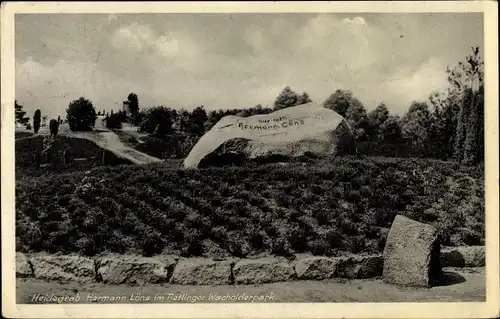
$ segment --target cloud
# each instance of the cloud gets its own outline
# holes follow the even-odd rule
[[[80,95],[91,98],[101,106],[118,104],[131,92],[138,94],[141,107],[161,104],[170,106],[192,108],[203,103],[207,109],[221,108],[248,107],[258,104],[271,105],[281,90],[288,85],[295,91],[309,93],[312,99],[321,103],[337,89],[350,89],[370,110],[382,101],[386,102],[391,112],[403,113],[414,99],[425,99],[430,92],[446,86],[444,70],[447,64],[453,65],[468,54],[471,45],[482,44],[482,26],[474,16],[465,22],[464,17],[458,16],[453,19],[441,15],[359,14],[322,14],[170,15],[158,15],[129,15],[126,20],[107,15],[73,18],[54,16],[50,18],[26,17],[21,24],[16,22],[16,58],[18,62],[16,85],[16,97],[37,108],[58,107],[64,110],[69,102]],[[74,27],[75,19],[85,27]],[[39,36],[40,29],[44,29],[43,36]]]
[[[411,101],[426,101],[432,91],[443,91],[448,85],[446,76],[443,70],[447,67],[445,64],[437,59],[431,57],[431,59],[420,65],[416,71],[403,70],[389,78],[384,84],[383,82],[382,90],[387,92],[387,96],[391,96],[391,100],[401,100],[405,99]]]
[[[117,31],[114,35],[112,39],[112,44],[116,47],[122,49],[131,50],[139,52],[143,49],[143,43],[140,37],[135,34],[128,28],[122,28]]]
[[[346,18],[340,19],[333,15],[321,14],[309,21],[300,31],[301,44],[307,52],[312,57],[316,59],[322,59],[338,66],[355,72],[364,68],[376,59],[376,55],[367,53],[371,38],[373,37],[374,32],[370,26],[365,22],[363,18],[358,17],[351,19]]]
[[[347,24],[356,25],[365,25],[367,24],[364,18],[360,17],[356,17],[351,19],[350,18],[346,18],[342,19],[342,22]]]
[[[130,50],[143,53],[153,53],[159,56],[171,58],[191,57],[195,56],[197,52],[196,47],[188,38],[181,38],[181,35],[177,35],[172,32],[168,32],[159,36],[150,26],[136,23],[132,23],[128,25],[120,27],[113,35],[111,41],[115,48],[121,50]]]
[[[266,45],[264,32],[262,30],[250,27],[244,31],[243,37],[247,44],[249,45],[257,51],[263,52],[262,51]]]
[[[113,14],[109,14],[107,17],[107,19],[108,23],[118,20],[118,18],[116,14],[112,13]]]
[[[25,108],[29,114],[34,112],[38,108],[42,109],[42,112],[52,118],[59,116],[64,117],[65,111],[70,102],[82,96],[91,100],[98,109],[116,107],[119,100],[115,99],[124,87],[130,87],[131,84],[105,72],[98,71],[95,64],[83,62],[70,62],[63,60],[59,60],[53,64],[45,65],[33,60],[29,59],[23,62],[16,61],[16,98]]]

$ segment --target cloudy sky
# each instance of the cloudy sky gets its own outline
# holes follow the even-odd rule
[[[64,115],[69,102],[82,96],[91,100],[98,110],[119,109],[130,92],[137,93],[141,108],[157,105],[191,109],[202,104],[208,109],[252,107],[257,104],[271,105],[281,90],[288,85],[296,92],[308,92],[314,101],[321,103],[337,89],[351,89],[369,111],[382,101],[387,104],[391,112],[403,114],[413,100],[425,100],[431,91],[444,89],[447,85],[445,71],[447,65],[454,65],[468,54],[471,46],[479,45],[483,49],[483,19],[481,13],[365,14],[268,14],[16,14],[16,98],[30,114],[38,108],[50,116]]]

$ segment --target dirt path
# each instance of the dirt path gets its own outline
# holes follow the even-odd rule
[[[104,117],[101,116],[97,118],[95,126],[95,130],[98,132],[87,133],[84,138],[92,139],[96,144],[103,148],[105,148],[109,150],[118,156],[125,158],[129,160],[135,164],[145,164],[157,162],[161,162],[162,160],[149,155],[138,151],[124,144],[120,139],[118,135],[106,128],[103,121]],[[78,135],[81,133],[75,133]],[[93,139],[95,136],[97,139]]]
[[[157,162],[161,162],[162,160],[144,153],[138,151],[124,144],[116,134],[110,131],[102,131],[97,133],[91,133],[84,137],[92,140],[98,145],[103,148],[107,149],[112,152],[118,156],[125,158],[129,160],[135,164],[145,164]],[[98,138],[94,138],[95,135]]]
[[[79,296],[79,303],[91,303],[93,297],[114,296],[124,297],[119,303],[145,302],[163,303],[176,302],[191,303],[196,296],[198,303],[215,302],[250,302],[248,301],[229,301],[216,300],[216,296],[250,296],[268,296],[268,299],[260,302],[392,302],[437,301],[441,302],[458,301],[485,301],[485,273],[484,268],[454,269],[446,268],[446,272],[454,278],[447,285],[430,288],[408,288],[385,284],[379,279],[344,281],[336,280],[314,281],[297,281],[259,285],[229,286],[197,286],[163,285],[134,286],[124,285],[84,284],[62,284],[32,279],[16,279],[17,292],[16,297],[18,303],[34,303],[32,299],[38,294],[51,296],[66,297]],[[130,300],[131,297],[144,298],[149,296],[150,301]],[[156,296],[164,296],[164,300],[154,300]],[[114,303],[108,299],[108,303]]]

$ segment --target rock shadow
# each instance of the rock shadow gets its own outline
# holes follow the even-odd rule
[[[466,279],[461,275],[455,272],[447,271],[443,271],[440,278],[439,282],[437,282],[434,286],[438,287],[439,286],[449,286],[466,282]]]
[[[463,256],[460,252],[456,251],[443,251],[442,253],[441,251],[440,262],[442,267],[465,267],[465,260]]]

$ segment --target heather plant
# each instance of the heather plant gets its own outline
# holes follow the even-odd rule
[[[36,150],[34,153],[34,158],[35,168],[38,169],[39,169],[42,163],[42,155],[40,150]]]
[[[67,167],[71,165],[71,160],[72,160],[70,151],[69,149],[65,149],[63,153],[63,157],[64,165]]]

